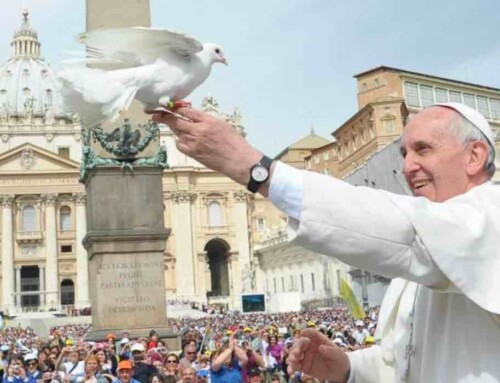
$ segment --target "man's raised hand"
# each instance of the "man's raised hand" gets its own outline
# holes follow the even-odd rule
[[[301,333],[301,337],[293,342],[293,347],[288,360],[289,362],[288,371],[290,375],[295,371],[301,371],[318,379],[323,380],[327,380],[333,383],[346,383],[349,376],[350,364],[347,354],[341,349],[333,344],[331,340],[319,332],[313,329],[304,329]]]

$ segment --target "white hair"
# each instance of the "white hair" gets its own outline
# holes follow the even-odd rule
[[[473,142],[478,141],[482,142],[486,144],[488,148],[488,155],[486,163],[485,161],[484,169],[490,178],[494,176],[496,169],[495,162],[495,151],[484,134],[472,123],[461,115],[458,116],[458,118],[454,119],[450,125],[448,126],[448,130],[461,141],[464,145]]]

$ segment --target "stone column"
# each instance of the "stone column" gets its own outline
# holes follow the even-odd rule
[[[21,291],[21,268],[20,266],[16,266],[15,269],[15,281],[16,293],[20,293]],[[15,298],[16,296],[15,302],[16,300],[16,308],[19,309],[21,308],[22,295],[16,295]]]
[[[171,197],[174,204],[175,230],[176,256],[176,266],[177,294],[181,296],[189,298],[194,297],[196,291],[195,266],[195,256],[196,250],[193,241],[193,230],[191,208],[191,202],[196,198],[196,194],[186,191],[171,192]]]
[[[44,306],[46,301],[45,288],[45,266],[41,265],[39,267],[39,279],[40,291],[44,292],[40,294],[40,306]]]
[[[45,238],[46,260],[46,289],[48,292],[46,295],[46,304],[50,306],[60,305],[59,296],[58,259],[57,237],[56,216],[56,211],[55,206],[57,198],[57,194],[46,194],[42,196],[45,203]]]
[[[5,311],[12,311],[14,308],[14,299],[13,295],[14,289],[14,271],[13,236],[13,225],[12,204],[14,199],[14,195],[0,195],[0,202],[2,206],[2,309]]]
[[[247,201],[249,193],[243,190],[241,190],[234,193],[235,205],[234,213],[235,213],[236,230],[237,246],[239,263],[241,268],[241,291],[235,291],[237,293],[253,291],[255,288],[253,280],[253,271],[250,262],[250,250],[249,231],[248,208]]]
[[[92,304],[92,331],[87,340],[102,341],[109,332],[129,332],[131,339],[146,336],[153,327],[158,333],[160,338],[165,339],[168,349],[180,350],[180,340],[169,328],[166,316],[165,285],[165,244],[170,232],[165,227],[164,218],[162,180],[163,171],[160,167],[134,166],[134,172],[124,171],[118,166],[100,167],[91,170],[85,180],[87,196],[87,234],[82,242],[89,254],[90,297]]]
[[[86,220],[86,193],[76,193],[73,194],[76,206],[76,266],[77,270],[76,283],[76,305],[78,308],[82,308],[90,306],[89,293],[89,286],[88,279],[89,275],[88,270],[88,259],[87,252],[82,243],[87,231]]]

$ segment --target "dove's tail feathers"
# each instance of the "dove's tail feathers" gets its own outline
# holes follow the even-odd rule
[[[120,114],[128,109],[137,92],[138,88],[136,85],[128,83],[121,78],[113,76],[113,72],[108,72],[98,69],[94,69],[82,67],[80,68],[68,68],[58,73],[58,77],[61,85],[61,94],[65,104],[68,109],[78,114],[85,125],[92,125],[104,120],[115,120]]]
[[[137,92],[138,88],[136,87],[132,87],[127,89],[116,98],[113,103],[104,104],[102,108],[103,113],[107,116],[109,116],[109,120],[114,121],[119,117],[121,113],[123,113],[129,109],[132,102]]]

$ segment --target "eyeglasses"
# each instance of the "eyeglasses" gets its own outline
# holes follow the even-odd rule
[[[176,360],[167,360],[166,363],[178,363],[178,361]]]
[[[31,362],[28,362],[27,365],[30,366],[36,366],[37,364],[37,362],[33,362],[35,361]]]

